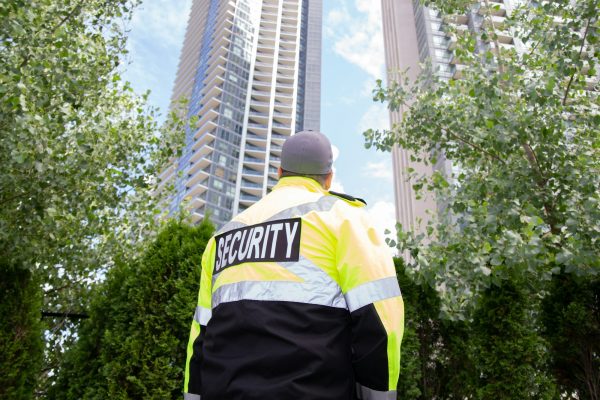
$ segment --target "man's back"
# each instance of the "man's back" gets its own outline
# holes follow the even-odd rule
[[[201,371],[203,386],[202,399],[351,399],[354,390],[350,346],[351,337],[348,311],[342,297],[336,299],[335,281],[306,257],[304,246],[300,246],[300,235],[316,234],[315,243],[324,243],[328,241],[326,230],[311,233],[306,223],[301,224],[297,217],[304,214],[287,206],[296,204],[302,207],[314,208],[320,198],[323,205],[331,205],[335,200],[326,202],[321,194],[289,186],[273,192],[239,216],[228,226],[224,227],[223,248],[217,248],[216,262],[222,256],[226,256],[224,269],[214,270],[212,317],[207,327],[203,351],[204,360]],[[242,254],[244,259],[260,259],[233,269],[229,261],[239,262]],[[294,250],[300,250],[296,261],[285,261],[287,255],[293,255]],[[335,243],[331,242],[331,255],[334,257]],[[259,258],[273,260],[272,254],[280,257],[273,261],[264,261]],[[226,229],[242,225],[246,226],[230,231]],[[225,254],[225,242],[229,245]],[[237,238],[233,243],[228,238]]]
[[[253,399],[355,399],[357,394],[362,399],[394,399],[399,370],[399,356],[403,325],[403,306],[389,250],[369,222],[360,201],[331,195],[317,181],[304,177],[283,177],[272,192],[221,229],[209,242],[203,256],[200,294],[189,341],[184,392],[186,399],[196,400]]]

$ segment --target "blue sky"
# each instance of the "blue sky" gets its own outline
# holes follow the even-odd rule
[[[323,0],[322,106],[321,113],[321,130],[330,138],[337,156],[334,164],[335,178],[333,189],[366,199],[372,220],[381,231],[392,228],[395,219],[393,201],[392,166],[390,154],[365,149],[362,132],[369,128],[387,127],[389,123],[387,111],[383,105],[374,103],[370,97],[376,79],[384,77],[385,68],[380,4],[380,0]],[[146,0],[135,12],[129,27],[128,62],[125,77],[139,94],[150,89],[150,103],[166,113],[174,80],[190,8],[192,0]]]

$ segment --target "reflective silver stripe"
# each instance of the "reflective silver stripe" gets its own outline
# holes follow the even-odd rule
[[[365,386],[363,386],[357,383],[356,387],[358,399],[367,400],[397,400],[397,391],[379,391],[371,389]]]
[[[203,307],[197,306],[195,312],[194,317],[194,321],[198,322],[201,326],[206,326],[210,320],[212,316],[212,311],[209,309]]]
[[[235,229],[242,228],[247,226],[247,224],[241,222],[235,221],[230,221],[225,225],[218,231],[216,232],[214,236],[217,236],[221,234]]]
[[[298,262],[278,264],[303,279],[305,282],[275,281],[244,281],[220,286],[212,295],[212,309],[223,303],[243,300],[286,301],[320,305],[347,309],[346,301],[338,284],[324,271],[302,256]]]
[[[341,201],[340,199],[333,196],[323,196],[318,200],[314,202],[306,203],[295,206],[281,211],[277,213],[270,217],[267,221],[290,218],[296,216],[302,216],[312,211],[329,211],[337,201]]]
[[[201,400],[201,396],[196,394],[184,393],[184,400]]]
[[[246,281],[225,285],[217,289],[212,296],[212,306],[213,310],[220,303],[247,299],[256,300],[290,301],[329,306],[339,308],[347,308],[346,301],[339,286],[326,272],[304,257],[300,257],[300,261],[278,264],[305,281],[303,282],[271,281],[260,282]]]
[[[212,298],[213,308],[223,303],[245,300],[274,301],[282,301],[321,305],[337,308],[346,308],[343,296],[332,298],[317,292],[313,292],[317,287],[313,285],[309,285],[295,282],[277,281],[246,281],[225,285],[216,290]]]
[[[396,277],[389,277],[365,283],[352,289],[345,294],[345,297],[350,313],[374,302],[402,295]]]

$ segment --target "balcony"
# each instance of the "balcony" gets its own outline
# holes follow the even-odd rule
[[[249,115],[249,117],[255,119],[255,120],[259,120],[261,121],[256,121],[256,123],[266,123],[269,117],[267,113],[261,112],[257,110],[250,110]]]
[[[282,159],[278,156],[272,153],[271,152],[269,159],[271,161],[276,162],[280,162],[281,160]]]
[[[255,79],[252,84],[253,88],[253,91],[268,92],[270,92],[271,88],[271,84],[270,80],[269,82],[262,81]]]
[[[264,143],[259,142],[259,144],[246,142],[245,149],[246,152],[254,153],[249,155],[256,157],[262,160],[264,160],[265,156],[265,151],[266,145],[262,144]],[[252,135],[257,136],[249,132],[248,133],[247,138],[251,138],[248,136]],[[260,137],[258,135],[257,138]]]
[[[190,188],[189,192],[188,190],[188,195],[194,197],[200,196],[208,190],[208,188],[206,185],[202,184],[197,184]]]
[[[257,63],[259,62],[263,63],[267,65],[272,65],[274,58],[274,56],[275,55],[263,52],[261,54],[257,54],[256,57]]]
[[[466,15],[462,15],[454,14],[456,15],[451,15],[444,17],[444,22],[454,25],[467,25],[468,23],[468,16]]]
[[[293,57],[279,56],[278,61],[281,62],[289,64],[294,65],[296,60]]]
[[[505,17],[507,14],[505,5],[502,3],[495,2],[491,4],[490,3],[489,9],[484,5],[482,4],[478,11],[478,14],[485,16],[489,13],[494,16]]]
[[[244,167],[242,170],[242,174],[245,175],[250,176],[261,177],[261,179],[264,175],[265,174],[261,171],[258,171],[251,168]]]
[[[214,135],[214,131],[203,132],[197,131],[194,139],[195,141],[192,147],[194,150],[198,150],[202,147],[207,145],[213,141],[215,137]],[[215,123],[211,121],[211,123],[216,129],[216,123]]]
[[[254,133],[250,131],[247,131],[246,138],[246,140],[251,142],[254,144],[258,143],[259,145],[262,144],[266,143],[266,137],[261,136]]]
[[[279,133],[277,133],[273,131],[271,135],[271,138],[272,142],[277,144],[278,145],[282,145],[283,143],[290,135],[283,135]]]
[[[245,154],[244,157],[244,164],[252,164],[263,165],[265,160]]]
[[[203,146],[199,146],[198,150],[195,150],[193,154],[191,156],[189,160],[189,162],[193,163],[195,165],[191,168],[193,169],[197,162],[199,164],[201,159],[203,158],[207,158],[208,155],[214,151],[213,147],[209,145],[205,145]],[[195,170],[190,170],[190,173],[195,173]]]
[[[277,108],[282,109],[289,110],[287,109],[291,110],[292,106],[291,104],[287,104],[279,101],[276,101],[274,105],[276,110],[277,110]]]
[[[251,106],[263,112],[268,112],[269,108],[270,108],[270,104],[269,102],[261,101],[255,99],[251,99]]]
[[[248,128],[250,128],[254,130],[263,130],[265,131],[269,128],[268,127],[267,125],[253,122],[248,122]]]
[[[461,64],[456,64],[455,67],[453,75],[454,80],[455,79],[461,79],[462,77],[462,71],[466,68],[465,66]]]
[[[272,126],[275,128],[280,128],[289,129],[291,128],[290,125],[281,123],[274,120],[273,119]]]
[[[276,84],[276,88],[294,89],[294,85],[293,84],[285,83],[277,81]]]
[[[243,194],[240,194],[240,201],[248,203],[249,202],[256,202],[260,200],[260,197],[253,195],[245,193],[241,193]]]
[[[252,90],[251,95],[257,99],[261,101],[268,101],[270,98],[270,92],[259,90]]]
[[[255,71],[267,73],[269,73],[272,71],[273,67],[273,63],[270,63],[258,62],[258,60],[255,64]]]
[[[262,185],[258,183],[252,182],[244,179],[243,178],[241,182],[241,186],[242,188],[253,189],[262,189]]]
[[[280,54],[281,56],[281,52],[284,52],[290,54],[295,54],[295,48],[289,48],[282,46],[279,47]]]

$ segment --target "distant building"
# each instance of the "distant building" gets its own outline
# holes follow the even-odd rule
[[[181,98],[189,99],[186,112],[189,118],[196,116],[199,122],[188,130],[182,156],[161,174],[162,184],[174,183],[176,192],[170,203],[170,211],[176,211],[184,201],[191,211],[193,222],[198,221],[208,214],[215,225],[220,226],[258,200],[276,184],[282,144],[287,137],[303,129],[320,130],[320,118],[322,0],[194,0],[192,6],[172,97],[172,107]]]
[[[457,63],[452,53],[457,40],[456,35],[445,28],[446,24],[452,24],[458,34],[462,31],[478,31],[484,22],[483,14],[488,12],[484,1],[465,15],[446,18],[437,11],[420,5],[418,0],[382,0],[382,8],[384,43],[388,76],[388,81],[397,80],[400,72],[408,70],[408,76],[414,80],[421,71],[420,64],[429,62],[433,72],[443,79],[460,78],[462,66]],[[436,164],[427,166],[410,160],[411,153],[397,146],[392,151],[394,171],[394,186],[397,221],[405,228],[423,232],[429,217],[427,210],[435,211],[444,204],[435,200],[431,194],[421,199],[417,199],[412,186],[413,182],[408,181],[407,168],[413,168],[418,175],[431,175],[435,169],[447,173],[452,168],[451,164],[441,157]],[[515,46],[514,40],[503,25],[505,17],[518,2],[518,0],[489,0],[490,10],[498,36],[499,46]],[[400,122],[406,109],[390,113],[391,124]],[[494,44],[479,42],[476,51],[485,51],[493,48]]]

